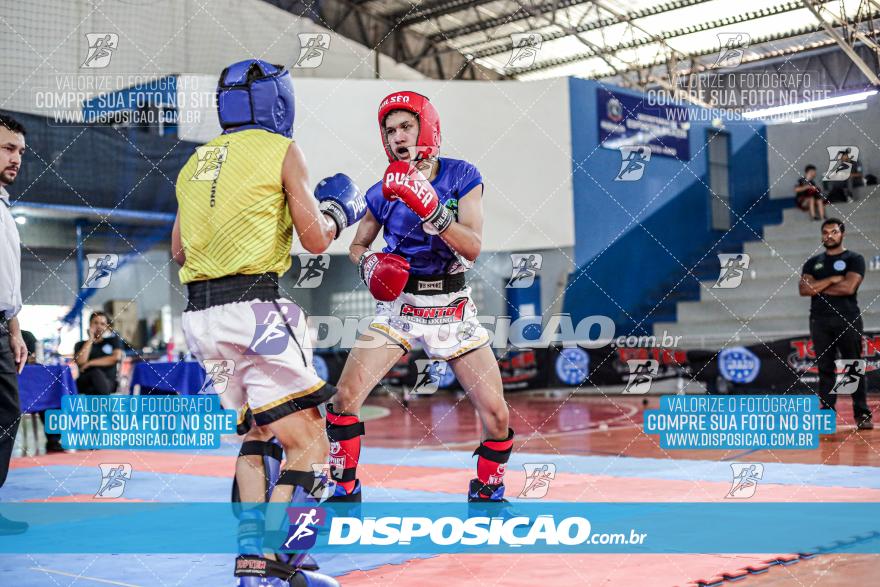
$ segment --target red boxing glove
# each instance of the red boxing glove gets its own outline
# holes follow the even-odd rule
[[[367,286],[374,298],[380,301],[390,302],[395,300],[402,292],[409,278],[410,264],[402,257],[394,254],[367,252],[360,257],[359,270],[361,278]]]
[[[439,199],[432,185],[415,166],[403,161],[394,161],[388,167],[385,172],[382,190],[385,198],[390,201],[399,199],[423,221],[423,229],[429,234],[440,234],[449,227],[453,220],[453,216],[449,209],[439,203]]]

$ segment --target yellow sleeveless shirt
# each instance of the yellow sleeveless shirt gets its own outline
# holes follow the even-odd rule
[[[176,185],[181,240],[187,260],[178,273],[182,284],[237,274],[284,273],[291,267],[292,222],[282,184],[282,165],[292,139],[264,130],[252,129],[225,134],[198,148],[180,171]]]

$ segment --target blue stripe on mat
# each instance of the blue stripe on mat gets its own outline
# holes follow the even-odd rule
[[[37,500],[75,495],[93,495],[99,490],[101,479],[99,471],[93,467],[76,467],[54,465],[43,467],[33,467],[13,470],[3,488],[2,496],[5,501]],[[231,478],[146,472],[135,469],[127,482],[122,498],[127,499],[168,502],[196,501],[205,502],[224,502],[230,500]],[[454,501],[464,494],[464,487],[461,494],[367,487],[364,491],[365,497],[372,501],[435,501],[449,494],[450,501]]]

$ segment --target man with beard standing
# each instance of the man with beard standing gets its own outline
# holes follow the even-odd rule
[[[0,488],[6,480],[13,447],[21,416],[18,383],[18,375],[26,363],[27,349],[16,317],[22,306],[21,287],[21,259],[20,240],[17,227],[11,213],[9,195],[5,188],[14,182],[20,168],[25,147],[25,131],[22,125],[9,116],[0,114]],[[0,535],[18,534],[26,531],[28,524],[9,520],[0,515]]]
[[[800,296],[811,296],[810,330],[819,376],[819,396],[824,409],[835,409],[837,395],[833,393],[835,381],[835,361],[838,351],[841,359],[861,359],[863,322],[857,300],[857,292],[865,273],[864,256],[844,248],[845,225],[840,219],[832,218],[824,221],[821,227],[824,252],[809,259],[803,266],[799,289]],[[859,430],[873,429],[872,416],[866,400],[866,379],[862,376],[856,390],[852,395],[854,416]]]

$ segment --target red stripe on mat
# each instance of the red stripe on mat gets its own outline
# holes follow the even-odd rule
[[[668,480],[557,473],[544,500],[606,502],[700,502],[723,501],[730,488],[730,482]],[[359,465],[359,476],[369,496],[371,487],[434,492],[465,493],[472,471],[460,469],[371,465]],[[876,489],[796,485],[760,484],[753,500],[770,502],[813,501],[841,502],[854,501],[880,501],[880,490]],[[507,496],[516,498],[525,484],[525,471],[508,470],[506,476]],[[368,498],[374,501],[381,501],[381,491]]]
[[[366,571],[357,571],[338,578],[344,587],[375,587],[379,585],[418,585],[422,587],[445,587],[449,585],[503,585],[507,587],[532,587],[537,584],[544,585],[637,585],[641,587],[667,587],[671,585],[694,583],[701,577],[714,577],[719,567],[742,568],[750,564],[759,565],[768,555],[609,555],[605,554],[587,555],[505,555],[443,555],[427,559],[414,559],[399,565],[387,565]]]

